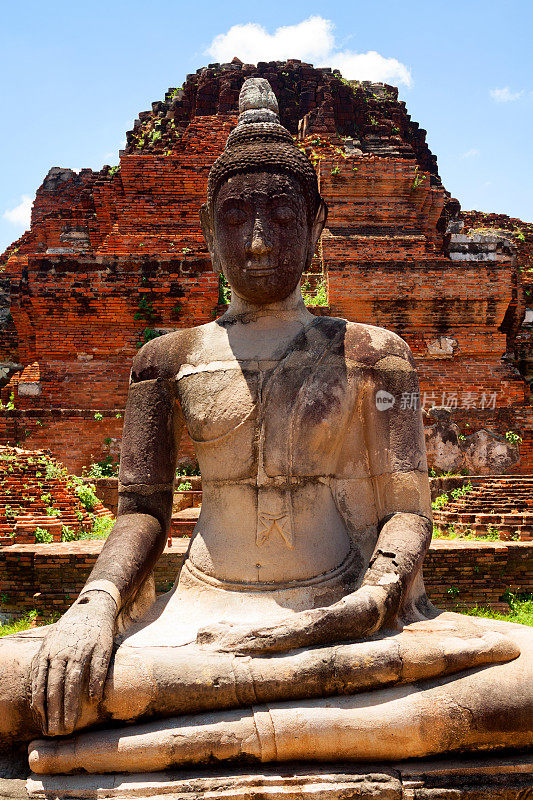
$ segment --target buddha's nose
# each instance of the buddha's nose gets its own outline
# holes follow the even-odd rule
[[[255,256],[260,256],[268,254],[272,248],[265,233],[264,224],[260,217],[257,217],[255,221],[248,249],[249,253]]]

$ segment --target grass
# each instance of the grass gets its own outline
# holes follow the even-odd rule
[[[108,536],[115,522],[114,517],[95,517],[94,519],[93,526],[89,532],[81,532],[78,538],[86,540],[97,539],[106,539]]]
[[[456,530],[454,524],[450,523],[445,530],[440,529],[434,523],[433,532],[433,538],[438,539],[448,539],[465,541],[500,541],[499,531],[493,526],[488,526],[487,533],[481,535],[473,534],[470,528]],[[511,541],[519,541],[519,534],[513,534],[510,538]]]
[[[22,617],[11,622],[0,626],[0,637],[26,630],[30,628],[37,615],[37,611],[33,610]]]
[[[21,632],[30,629],[37,617],[37,610],[31,610],[21,617],[12,621],[12,622],[0,625],[0,638],[12,634]],[[40,626],[52,624],[58,619],[56,618],[50,618],[48,619],[40,620],[38,624]]]
[[[458,608],[457,611],[467,615],[500,620],[517,623],[533,627],[533,598],[521,600],[515,599],[510,601],[510,609],[507,614],[494,611],[489,608],[477,606],[469,609]]]

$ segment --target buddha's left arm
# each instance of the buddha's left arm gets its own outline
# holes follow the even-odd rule
[[[381,626],[392,622],[396,616],[416,616],[416,603],[425,601],[421,572],[422,563],[430,544],[432,529],[431,502],[418,380],[410,349],[403,343],[397,354],[385,356],[374,365],[366,385],[362,404],[364,432],[367,456],[379,533],[376,545],[363,581],[362,589],[376,587],[376,597],[383,596],[380,610]]]

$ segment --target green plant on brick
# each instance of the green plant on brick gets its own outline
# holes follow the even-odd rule
[[[224,275],[220,272],[219,279],[219,289],[218,304],[229,304],[231,300],[231,288]]]
[[[108,536],[114,524],[115,520],[111,517],[106,516],[104,517],[97,517],[93,516],[93,524],[90,531],[82,531],[79,536],[79,539],[87,540],[88,539],[106,539]]]
[[[148,342],[162,335],[162,333],[158,331],[153,328],[145,327],[141,333],[141,336],[137,343],[138,347],[141,347]]]
[[[6,403],[2,403],[4,402],[0,401],[0,410],[13,410],[15,409],[14,398],[14,392],[11,392],[9,399]]]
[[[432,509],[437,510],[446,506],[449,502],[449,497],[447,493],[443,493],[437,497],[432,502]]]
[[[107,456],[100,460],[93,463],[88,467],[83,468],[82,472],[84,476],[94,480],[107,477],[117,477],[119,465],[117,460],[116,462],[109,453]]]
[[[61,516],[62,511],[58,508],[56,508],[52,505],[45,507],[45,509],[46,515],[49,516],[53,517],[57,517]]]
[[[68,542],[76,540],[78,537],[76,531],[72,528],[63,524],[61,532],[61,542]]]
[[[517,433],[511,430],[505,432],[505,437],[508,442],[515,446],[520,445],[523,440],[521,436]]]
[[[499,540],[500,536],[499,537],[499,532],[497,527],[493,525],[488,525],[486,534],[484,538],[491,540]]]
[[[425,175],[420,171],[418,166],[416,166],[413,181],[411,185],[411,189],[416,189],[425,183],[426,179],[426,175]]]
[[[136,321],[143,320],[149,322],[154,321],[157,317],[157,315],[150,300],[144,295],[139,296],[137,310],[134,314],[134,320]]]
[[[327,286],[325,278],[323,275],[316,283],[314,289],[312,287],[308,276],[307,276],[301,286],[302,293],[302,297],[306,306],[328,306]]]
[[[95,489],[94,485],[82,482],[80,482],[74,487],[79,500],[83,507],[88,511],[93,511],[95,507],[98,503],[98,499],[95,493]]]
[[[450,494],[452,499],[454,500],[458,498],[463,497],[470,493],[473,489],[473,486],[471,482],[464,485],[451,490]]]
[[[180,316],[182,311],[182,305],[178,302],[176,303],[175,303],[171,310],[170,315],[173,320],[177,320]]]
[[[45,529],[40,527],[36,527],[34,535],[35,535],[35,543],[38,544],[45,543],[49,543],[53,542],[53,535]]]

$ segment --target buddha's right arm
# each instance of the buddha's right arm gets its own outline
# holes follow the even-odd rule
[[[77,601],[48,632],[32,665],[32,707],[40,719],[44,733],[48,735],[64,735],[73,731],[79,718],[82,698],[88,690],[89,699],[97,703],[101,697],[112,652],[116,618],[121,608],[133,598],[151,572],[165,545],[172,508],[173,485],[182,417],[170,381],[157,378],[132,382],[128,393],[121,453],[118,518]]]
[[[131,383],[127,402],[120,460],[118,519],[98,558],[84,591],[94,582],[110,581],[118,591],[120,608],[131,600],[151,571],[163,551],[168,534],[172,509],[173,488],[182,417],[173,387],[169,381],[159,378]]]

